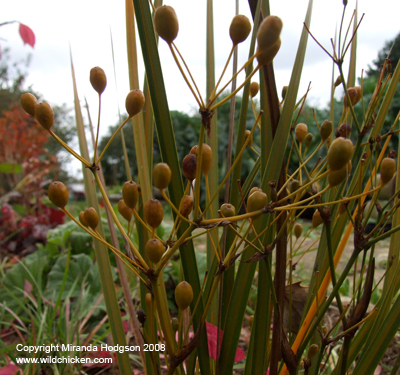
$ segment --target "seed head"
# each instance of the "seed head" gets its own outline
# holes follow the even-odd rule
[[[166,189],[171,179],[171,171],[167,163],[159,163],[154,167],[153,172],[153,185],[160,190],[162,190]]]
[[[336,171],[342,168],[347,165],[351,158],[353,153],[353,145],[351,140],[343,138],[344,137],[339,137],[334,140],[330,146],[327,156],[327,160],[329,167],[332,171]]]
[[[56,206],[60,208],[64,208],[67,205],[69,197],[68,189],[66,187],[63,183],[58,181],[55,181],[50,184],[48,191],[48,196],[51,202]]]
[[[163,5],[164,6],[157,7],[155,11],[154,19],[154,23],[156,31],[161,38],[165,40],[169,44],[171,44],[177,36],[179,29],[179,24],[177,16],[175,10],[171,6]]]
[[[161,259],[165,249],[162,243],[159,239],[155,238],[148,240],[145,246],[145,253],[152,263],[157,264],[160,260]]]
[[[296,125],[295,129],[295,133],[296,137],[300,143],[302,143],[308,133],[308,129],[307,125],[303,123],[300,123]]]
[[[54,116],[52,108],[47,102],[43,102],[41,103],[37,103],[35,106],[34,113],[37,120],[40,124],[41,126],[47,130],[50,130],[54,123]]]
[[[35,116],[35,107],[37,103],[37,99],[36,98],[33,94],[29,93],[25,93],[21,95],[20,102],[22,107],[25,111],[26,112],[32,116]]]
[[[93,88],[97,93],[101,95],[104,91],[106,87],[107,83],[107,79],[105,73],[103,69],[99,67],[95,67],[90,70],[90,82]]]
[[[229,31],[230,37],[234,45],[236,45],[246,40],[251,30],[251,25],[250,21],[246,16],[242,15],[236,15],[233,19],[231,23]]]
[[[187,154],[183,160],[182,165],[182,169],[183,173],[185,176],[189,181],[193,181],[196,177],[197,162],[196,155],[192,154]]]
[[[175,300],[180,310],[184,310],[189,306],[193,299],[193,291],[191,285],[187,282],[186,281],[182,281],[182,282],[178,284],[175,290]]]
[[[132,117],[139,113],[142,109],[144,105],[145,101],[145,99],[144,95],[142,91],[138,89],[134,89],[128,93],[125,104],[127,113],[128,113],[130,117]]]
[[[202,156],[202,161],[201,168],[204,174],[207,175],[210,169],[212,161],[212,151],[211,147],[207,144],[203,143]],[[198,153],[198,147],[196,144],[190,151],[190,153],[195,155],[197,159]]]
[[[132,209],[128,207],[123,199],[120,199],[118,203],[118,210],[122,217],[129,222],[131,221],[133,213]]]
[[[122,195],[125,202],[125,203],[129,208],[134,209],[137,203],[139,197],[138,186],[135,182],[131,181],[128,181],[124,183],[122,190]]]
[[[143,209],[144,211],[144,216],[146,221],[149,225],[151,227],[154,229],[158,227],[161,223],[163,219],[164,212],[162,204],[156,199],[149,199],[145,204]]]
[[[92,207],[88,207],[84,212],[84,220],[87,222],[88,226],[94,230],[97,228],[99,221],[99,217],[97,211]]]

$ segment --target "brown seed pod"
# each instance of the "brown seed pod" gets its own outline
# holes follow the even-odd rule
[[[264,192],[260,191],[255,191],[255,192],[251,194],[248,198],[247,203],[247,209],[249,213],[259,210],[266,206],[267,202],[267,196]]]
[[[175,333],[179,330],[179,322],[178,318],[175,317],[171,319],[171,324],[172,328]]]
[[[48,189],[48,196],[51,202],[56,206],[60,208],[64,208],[67,205],[69,197],[68,189],[66,187],[63,183],[58,181],[53,181],[50,185]]]
[[[342,84],[342,80],[341,76],[338,76],[335,81],[334,83],[334,87],[337,87]]]
[[[308,133],[304,139],[304,143],[307,148],[309,148],[313,139],[313,135],[312,133]]]
[[[252,328],[254,320],[254,316],[252,314],[250,317],[249,315],[248,321],[250,329]]]
[[[310,346],[307,352],[307,358],[310,360],[318,354],[319,350],[319,346],[316,344],[314,344]]]
[[[139,197],[138,186],[135,182],[131,181],[128,181],[124,183],[122,190],[122,195],[125,202],[125,203],[129,208],[134,209],[137,203]]]
[[[193,181],[196,177],[197,162],[196,155],[192,154],[187,154],[183,160],[182,165],[182,169],[183,173],[185,176],[189,181]]]
[[[154,23],[156,31],[161,38],[165,40],[169,44],[171,44],[177,36],[179,29],[179,24],[177,16],[175,10],[170,6],[164,5],[156,8],[154,18]]]
[[[261,189],[258,187],[253,187],[250,191],[248,197],[250,197],[253,193],[257,191],[261,191],[262,193],[262,189]]]
[[[297,223],[296,223],[293,228],[293,229],[296,239],[300,238],[302,234],[303,228],[301,224]]]
[[[316,210],[313,215],[312,220],[312,227],[313,229],[317,227],[321,224],[323,223],[323,221],[320,212],[317,210]]]
[[[268,48],[264,49],[257,49],[257,51],[256,56],[259,64],[262,65],[266,65],[270,63],[274,58],[278,52],[281,46],[281,40],[279,37],[278,40],[272,45]]]
[[[145,253],[152,263],[157,264],[161,259],[164,253],[165,249],[162,243],[159,239],[155,238],[148,240],[145,246]]]
[[[82,211],[79,213],[79,217],[78,215],[80,223],[85,227],[88,227],[88,224],[85,219],[84,215],[84,211]]]
[[[283,25],[282,21],[279,17],[275,16],[269,16],[264,18],[262,22],[259,27],[257,34],[258,50],[263,51],[269,49],[273,45],[278,42]]]
[[[233,43],[233,45],[236,45],[246,40],[251,30],[251,25],[250,21],[246,16],[242,15],[236,15],[232,20],[229,30],[230,37]]]
[[[220,210],[223,217],[231,217],[236,215],[236,210],[234,206],[232,204],[228,203],[223,203],[225,204],[221,205]]]
[[[289,189],[291,193],[293,193],[298,190],[300,186],[300,182],[297,180],[292,180],[289,184]]]
[[[191,212],[192,211],[194,202],[192,197],[188,195],[186,195],[181,199],[180,206],[180,211],[179,211],[182,216],[187,217]]]
[[[95,230],[98,225],[99,221],[99,217],[97,211],[92,207],[88,207],[84,212],[84,220],[87,222],[88,226],[94,230]]]
[[[382,184],[385,184],[389,182],[393,177],[396,171],[396,164],[394,159],[390,158],[384,158],[381,163],[380,170],[380,172]]]
[[[134,89],[128,93],[125,104],[126,110],[129,115],[129,117],[132,117],[139,113],[142,109],[144,105],[145,101],[145,99],[144,95],[142,91],[138,89]]]
[[[21,95],[20,102],[22,107],[25,111],[26,112],[32,116],[35,116],[35,107],[37,103],[37,99],[33,94],[29,93],[25,93]]]
[[[341,137],[346,138],[350,138],[351,134],[351,128],[350,124],[346,123],[344,123],[340,125],[335,134],[336,138]]]
[[[184,310],[189,306],[193,299],[193,291],[191,285],[187,282],[185,281],[181,281],[177,286],[175,290],[175,300],[179,308],[179,309]]]
[[[330,146],[327,155],[327,160],[329,168],[333,171],[338,170],[342,168],[347,165],[351,158],[353,153],[353,145],[351,140],[343,138],[344,137],[339,137],[334,140]]]
[[[202,156],[202,161],[201,168],[204,174],[207,175],[210,169],[212,161],[212,151],[211,147],[207,144],[203,143]],[[192,148],[190,152],[190,153],[196,155],[197,158],[198,154],[198,147],[197,145],[193,147]]]
[[[164,213],[163,207],[161,203],[156,199],[150,199],[145,203],[143,208],[144,212],[144,216],[146,221],[149,225],[151,227],[154,229],[158,227],[161,223],[163,219]]]
[[[118,203],[118,210],[122,217],[129,222],[131,221],[133,213],[132,209],[128,207],[123,199],[120,199]]]
[[[338,211],[339,211],[339,215],[341,215],[345,213],[346,211],[346,204],[348,204],[348,200],[347,202],[344,202],[340,203]],[[345,198],[344,196],[343,198]]]
[[[362,92],[360,87],[351,87],[353,88],[348,88],[348,93],[351,103],[353,106],[358,103],[362,96]],[[347,96],[345,95],[344,94],[343,101],[344,107],[347,108],[348,106],[347,100]]]
[[[54,123],[54,116],[52,108],[47,102],[43,102],[41,103],[37,103],[34,110],[35,116],[40,125],[47,130],[50,130]]]
[[[253,98],[258,94],[259,90],[259,86],[258,82],[251,82],[250,87],[250,94],[251,98]]]
[[[107,79],[105,73],[103,69],[99,67],[95,67],[90,70],[90,82],[93,88],[97,93],[101,95],[104,91],[106,87],[107,83]]]
[[[324,141],[329,138],[332,132],[333,126],[333,125],[332,121],[326,120],[321,124],[320,131],[320,135],[322,140]]]
[[[146,293],[145,300],[146,305],[148,309],[150,309],[152,304],[152,294],[150,293]]]
[[[302,143],[308,133],[308,127],[307,125],[303,123],[300,123],[296,125],[295,129],[295,133],[296,137],[300,143]]]
[[[169,166],[165,163],[159,163],[154,167],[153,172],[153,185],[160,190],[162,190],[166,189],[171,179],[171,174],[172,174]]]
[[[330,170],[328,174],[328,181],[330,186],[333,187],[338,185],[341,183],[349,176],[352,169],[352,164],[350,160],[347,165],[340,169],[335,171],[334,170]]]
[[[283,86],[281,94],[283,101],[285,98],[288,90],[288,86]]]
[[[244,142],[246,142],[249,137],[251,139],[248,142],[247,146],[251,148],[253,143],[253,137],[250,130],[245,130],[244,138]]]

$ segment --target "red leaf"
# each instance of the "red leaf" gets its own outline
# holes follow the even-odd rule
[[[31,28],[28,27],[28,26],[21,23],[20,22],[19,32],[24,44],[28,44],[33,48],[35,44],[35,35]]]
[[[217,356],[217,327],[207,322],[206,321],[207,338],[208,342],[209,356],[215,360],[216,360]],[[237,348],[235,357],[234,361],[235,363],[240,361],[245,358],[245,355],[242,349],[238,348]],[[220,339],[219,346],[219,353],[221,349],[221,347],[223,334],[223,330],[219,330],[219,335]]]
[[[21,369],[17,366],[13,364],[9,364],[5,366],[0,368],[0,375],[13,375],[20,374],[22,373]]]
[[[86,356],[86,358],[91,358],[92,363],[86,363],[82,366],[85,368],[103,368],[110,367],[111,363],[104,363],[98,362],[100,363],[94,363],[94,359],[97,358],[112,358],[115,363],[117,358],[115,353],[110,353],[110,351],[106,350],[101,350],[101,347],[97,347],[98,351],[93,351],[89,352]]]

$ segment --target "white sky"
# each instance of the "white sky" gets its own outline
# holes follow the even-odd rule
[[[126,49],[124,1],[86,0],[71,0],[67,2],[56,0],[19,0],[2,1],[0,22],[17,20],[31,27],[36,36],[35,49],[23,45],[18,32],[18,23],[0,27],[0,43],[2,48],[10,47],[13,59],[18,60],[31,53],[32,58],[27,85],[32,85],[35,91],[41,92],[48,103],[64,103],[73,108],[73,95],[70,66],[69,45],[72,51],[80,99],[87,97],[93,120],[97,119],[97,95],[91,87],[89,81],[89,72],[92,67],[99,66],[105,70],[108,78],[108,84],[102,99],[102,135],[106,132],[107,125],[116,123],[118,119],[117,104],[124,113],[125,97],[129,89]],[[361,70],[370,64],[386,41],[393,39],[400,31],[396,6],[394,0],[359,0],[359,18],[365,13],[358,36],[357,76],[361,76]],[[202,92],[205,92],[205,40],[206,0],[171,0],[165,4],[175,7],[180,25],[180,31],[175,42],[186,60]],[[271,13],[283,18],[282,46],[274,62],[278,93],[284,85],[288,84],[307,7],[308,0],[271,0]],[[323,106],[329,101],[332,61],[310,38],[299,92],[302,96],[311,80],[313,89],[309,95],[312,105]],[[195,102],[180,75],[165,42],[160,41],[160,51],[170,109],[192,113],[196,111]],[[326,48],[330,50],[330,38],[334,37],[335,27],[339,23],[343,7],[341,0],[315,0],[310,30]],[[230,50],[229,25],[234,15],[234,0],[214,0],[215,52],[218,75],[221,71]],[[118,99],[113,74],[110,35],[111,28],[113,36],[117,75]],[[248,55],[248,42],[239,46],[239,65],[244,63]],[[239,0],[239,13],[247,15],[251,19],[247,1]],[[349,0],[345,21],[346,27],[355,4],[355,0]],[[140,62],[141,83],[143,81],[143,68]]]

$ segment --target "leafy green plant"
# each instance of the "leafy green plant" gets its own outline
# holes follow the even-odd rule
[[[80,152],[73,150],[52,131],[53,121],[51,107],[26,96],[21,99],[22,107],[34,116],[46,131],[83,164],[88,206],[76,219],[68,210],[68,191],[62,182],[54,181],[47,190],[50,200],[93,238],[106,307],[115,344],[125,345],[107,250],[107,246],[125,266],[140,279],[141,308],[146,311],[147,320],[140,314],[141,329],[135,321],[135,307],[129,309],[136,340],[156,345],[163,351],[168,374],[231,374],[238,359],[237,348],[245,314],[250,311],[254,315],[244,368],[244,374],[276,374],[319,373],[326,370],[326,363],[333,358],[331,373],[344,374],[351,368],[354,374],[367,374],[375,369],[400,324],[398,317],[400,310],[398,260],[400,216],[397,210],[399,204],[400,176],[397,172],[395,191],[387,203],[394,203],[391,209],[377,206],[378,191],[393,179],[399,165],[396,152],[389,148],[392,135],[397,131],[399,113],[387,134],[381,133],[400,77],[400,64],[392,73],[388,72],[388,59],[383,65],[371,101],[363,101],[363,87],[355,86],[356,37],[359,24],[355,10],[347,28],[343,21],[347,5],[344,1],[342,22],[331,52],[319,43],[311,28],[312,1],[309,2],[290,81],[282,101],[278,99],[272,60],[284,42],[280,38],[282,23],[279,17],[269,15],[269,1],[249,1],[253,22],[239,15],[233,19],[230,30],[232,48],[226,67],[238,44],[248,37],[252,29],[249,58],[223,86],[224,69],[219,79],[215,80],[212,1],[207,1],[207,93],[202,95],[175,41],[179,28],[178,16],[173,8],[140,0],[126,1],[129,67],[137,67],[136,22],[146,74],[143,92],[139,88],[138,71],[130,70],[131,91],[126,98],[127,119],[121,123],[101,151],[98,146],[100,117],[92,132],[94,155],[89,157],[76,84],[72,67]],[[201,126],[198,141],[183,159],[178,155],[157,46],[157,34],[166,43],[199,108]],[[308,94],[298,91],[309,35],[325,50],[333,64],[333,72],[340,74],[332,82],[331,116],[321,123],[297,123]],[[116,215],[108,197],[101,171],[101,160],[120,131],[127,180],[122,189],[123,200],[118,205],[122,220]],[[368,311],[374,284],[375,248],[380,241],[390,237],[388,268],[381,285],[382,294],[373,311]],[[322,231],[307,251],[314,249],[309,285],[303,286],[295,278],[293,267],[299,258],[299,242],[317,229]],[[232,105],[226,169],[220,170],[218,158],[219,138],[217,122],[218,109],[230,100]],[[166,268],[178,253],[181,271],[175,294],[179,312],[178,320],[171,319],[164,276]],[[132,119],[138,177],[132,178],[122,128]],[[174,223],[170,232],[157,232],[164,218],[163,205],[153,197],[153,184],[173,213]],[[311,230],[292,236],[300,211],[310,208],[314,211]],[[90,80],[99,97],[99,108],[107,80],[104,71],[97,67],[91,70]],[[367,235],[364,229],[372,210],[365,210],[364,200],[368,194],[379,209],[375,229]],[[161,373],[159,352],[141,356],[146,374]],[[112,240],[107,240],[102,226],[94,181],[103,197]],[[200,236],[206,244],[206,274],[201,275],[194,239]],[[322,321],[333,301],[341,313],[332,329],[323,329]],[[340,86],[344,91],[340,121],[334,121],[334,92]],[[353,269],[350,306],[343,305],[340,291]],[[258,154],[244,183],[240,182],[242,170],[247,163],[246,149]],[[156,127],[162,163],[153,164],[153,122]],[[355,241],[340,273],[335,270],[352,233]],[[250,81],[257,72],[260,76],[260,112],[252,101],[257,93]],[[234,126],[234,99],[239,90],[242,94],[240,115]],[[117,355],[121,373],[131,373],[127,355]],[[250,131],[246,126],[250,104],[255,114]],[[122,250],[113,231],[115,224],[124,243]],[[298,165],[294,171],[287,171],[292,155]],[[331,357],[331,346],[339,342],[338,356]],[[382,233],[387,220],[392,220],[392,230]],[[356,117],[356,105],[363,107],[363,118]],[[220,208],[218,198],[224,187],[224,204]],[[245,71],[246,78],[235,85],[241,71]],[[230,84],[233,88],[228,96],[220,96]],[[135,244],[130,237],[135,230],[139,241]],[[349,63],[348,78],[344,74],[344,62]],[[124,291],[127,304],[132,299],[125,287]],[[308,134],[311,127],[315,127],[314,139]],[[119,265],[120,278],[124,278],[123,268]],[[207,201],[200,200],[202,189]]]

